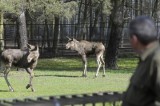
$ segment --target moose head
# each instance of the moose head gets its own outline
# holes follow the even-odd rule
[[[66,49],[76,50],[78,47],[79,40],[78,42],[76,39],[67,37],[68,39],[68,43],[66,45]]]
[[[34,46],[29,44],[27,44],[29,49],[29,55],[28,53],[27,60],[28,62],[35,61],[39,58],[39,49],[38,45]]]

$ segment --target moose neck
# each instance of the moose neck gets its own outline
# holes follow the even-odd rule
[[[75,51],[79,51],[81,47],[80,43],[78,42],[76,42],[75,46],[74,50],[75,48]]]
[[[85,54],[84,48],[82,47],[81,43],[78,42],[75,48],[75,49],[80,55]]]

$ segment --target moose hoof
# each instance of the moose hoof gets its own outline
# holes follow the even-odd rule
[[[29,83],[26,87],[27,90],[31,85]]]
[[[14,89],[11,87],[9,87],[9,91],[12,92],[14,92]]]
[[[95,77],[98,77],[98,75],[95,75]]]
[[[35,89],[33,88],[31,88],[32,92],[35,92]]]
[[[11,92],[14,92],[14,90],[12,89],[8,90]]]
[[[86,77],[88,76],[83,74],[82,77]]]
[[[107,75],[102,75],[102,77],[105,77]]]

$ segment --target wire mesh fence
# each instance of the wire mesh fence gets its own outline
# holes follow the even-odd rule
[[[72,51],[66,50],[65,45],[67,42],[68,41],[66,37],[67,36],[78,39],[78,40],[82,40],[83,35],[82,37],[81,33],[84,28],[79,26],[78,27],[77,24],[72,23],[74,24],[60,24],[59,26],[59,30],[58,39],[55,39],[54,36],[54,27],[53,29],[54,24],[27,24],[27,26],[28,42],[32,44],[38,44],[40,48],[40,56],[43,57],[54,57],[61,56],[59,57],[66,56],[73,56],[77,55],[76,53]],[[10,23],[6,23],[8,24],[4,24],[4,39],[0,39],[3,40],[4,40],[4,48],[20,48],[19,45],[19,39],[17,23],[12,24]],[[96,27],[92,36],[92,39],[90,39],[90,30],[89,23],[83,23],[86,24],[88,26],[86,30],[86,35],[84,36],[87,36],[86,40],[99,42],[103,42],[104,46],[105,44],[107,49],[108,38],[107,40],[107,32],[109,31],[109,27],[104,27],[98,26]],[[130,50],[131,49],[130,46],[128,39],[127,32],[126,34],[127,29],[123,27],[122,40],[120,44],[120,48],[125,48]],[[57,51],[54,54],[53,52],[56,46]],[[53,42],[57,42],[55,46],[55,43]],[[47,29],[45,28],[48,27]],[[104,24],[106,24],[105,22]]]

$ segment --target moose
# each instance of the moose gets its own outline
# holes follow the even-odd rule
[[[103,76],[105,76],[105,63],[103,57],[105,50],[105,46],[100,42],[91,42],[84,40],[79,41],[74,38],[71,38],[67,37],[68,39],[68,43],[66,45],[66,49],[71,49],[69,50],[77,51],[79,55],[83,56],[82,57],[82,59],[84,66],[84,70],[82,75],[83,77],[87,77],[87,56],[91,55],[92,54],[96,54],[96,58],[98,66],[97,71],[95,75],[95,77],[97,77],[101,66],[102,64],[103,70]]]
[[[13,65],[14,66],[18,68],[24,68],[30,76],[30,80],[28,85],[27,83],[26,89],[30,88],[31,86],[31,90],[34,92],[35,91],[32,84],[32,80],[34,76],[33,68],[34,69],[36,67],[39,56],[39,48],[36,44],[36,46],[28,44],[27,45],[28,47],[23,50],[21,49],[4,49],[6,50],[2,51],[1,56],[1,62],[4,67],[3,74],[4,72],[4,78],[8,86],[10,91],[13,92],[14,90],[11,85],[9,81],[8,80],[8,75],[10,71],[10,69]]]

